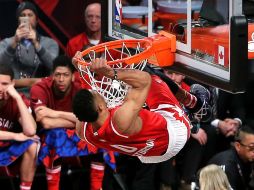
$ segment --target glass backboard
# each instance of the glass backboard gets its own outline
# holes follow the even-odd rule
[[[243,7],[243,0],[152,0],[135,1],[131,0],[102,0],[102,7],[105,7],[102,12],[102,21],[103,37],[105,41],[111,40],[122,39],[142,38],[154,35],[162,30],[175,35],[177,40],[176,45],[177,50],[174,65],[167,69],[179,72],[195,80],[232,92],[242,92],[245,88],[248,72],[248,57],[254,59],[254,33],[253,35],[254,28],[252,23],[250,23],[242,13]]]

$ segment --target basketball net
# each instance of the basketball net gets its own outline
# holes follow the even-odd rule
[[[159,34],[149,37],[142,39],[134,39],[118,40],[104,43],[93,46],[81,52],[84,59],[78,60],[78,69],[83,80],[90,86],[92,90],[96,90],[101,96],[103,96],[107,104],[108,108],[112,108],[118,106],[122,104],[130,86],[123,82],[124,81],[115,80],[105,77],[106,76],[98,77],[95,72],[90,71],[90,66],[95,59],[100,57],[107,60],[107,64],[116,70],[121,69],[134,69],[143,70],[147,63],[149,58],[149,62],[157,66],[163,67],[172,65],[175,59],[176,43],[176,37],[173,35],[163,31],[162,30]]]
[[[99,78],[94,72],[90,71],[89,64],[87,66],[83,66],[79,64],[78,67],[80,74],[82,78],[91,88],[91,89],[97,91],[105,99],[108,108],[112,108],[118,106],[122,104],[125,97],[130,86],[122,81],[116,80],[103,76]],[[113,61],[124,58],[133,56],[142,52],[143,51],[138,41],[134,52],[127,47],[123,41],[121,50],[109,50],[106,44],[104,50],[100,57],[109,61]],[[127,64],[120,61],[117,64],[109,65],[116,70],[121,69],[136,69],[143,70],[147,62],[147,59],[143,59],[139,63]],[[94,59],[98,58],[97,53],[92,49],[86,56],[87,60],[82,61],[88,62],[91,64]],[[116,59],[113,54],[118,54]]]

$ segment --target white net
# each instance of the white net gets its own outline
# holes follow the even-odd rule
[[[107,104],[108,108],[112,108],[118,106],[122,104],[130,86],[122,81],[116,80],[111,79],[104,76],[100,79],[95,73],[90,71],[89,65],[85,66],[79,65],[78,67],[80,74],[82,78],[91,88],[91,89],[96,90],[99,94],[103,96]],[[123,63],[122,59],[141,53],[145,49],[141,48],[139,41],[135,49],[129,49],[123,41],[122,48],[118,49],[110,49],[105,45],[103,50],[101,52],[97,52],[92,49],[88,54],[83,57],[83,61],[92,64],[92,61],[98,57],[106,59],[108,61],[112,61],[119,60],[119,62],[115,64],[110,66],[116,70],[121,69],[136,69],[143,70],[147,62],[147,59],[142,60],[137,63],[127,64]]]

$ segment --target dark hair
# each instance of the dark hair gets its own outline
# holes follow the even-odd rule
[[[14,72],[12,68],[7,64],[4,64],[0,63],[0,74],[2,75],[6,75],[10,76],[11,80],[13,80],[14,76]]]
[[[25,1],[21,3],[20,3],[16,11],[16,17],[18,18],[23,10],[28,9],[32,10],[36,16],[38,16],[38,12],[35,5],[33,5],[35,4],[29,1]]]
[[[73,112],[80,121],[89,122],[95,122],[98,118],[98,111],[96,110],[94,98],[92,94],[89,90],[85,89],[80,89],[82,90],[78,91],[74,97],[72,107],[73,108]]]
[[[239,142],[242,141],[243,135],[242,135],[243,133],[250,134],[254,135],[254,128],[249,125],[244,125],[240,127],[237,132],[235,136],[235,141]]]
[[[91,60],[92,59],[99,58],[103,55],[102,54],[101,52],[97,52],[95,53],[92,51],[89,52],[89,53],[84,56],[83,57],[84,60],[88,62],[92,61]],[[85,44],[81,50],[82,51],[83,51],[89,48],[95,46],[92,44],[86,44],[86,46]],[[91,59],[89,58],[91,57]],[[90,54],[90,57],[89,56]]]
[[[75,68],[72,64],[72,62],[70,58],[65,55],[60,55],[56,57],[53,61],[53,70],[54,72],[56,68],[59,67],[64,66],[62,67],[67,67],[71,70],[72,74],[75,70]]]

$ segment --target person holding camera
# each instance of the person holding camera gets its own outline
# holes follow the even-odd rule
[[[16,15],[18,22],[18,26],[13,37],[8,38],[4,39],[0,42],[0,61],[5,63],[11,65],[14,71],[14,75],[15,79],[44,77],[49,75],[52,69],[52,62],[54,58],[58,55],[59,51],[59,47],[57,43],[52,39],[48,37],[43,36],[38,33],[36,29],[38,21],[38,13],[36,7],[32,2],[25,1],[20,3],[16,11]]]
[[[209,162],[209,164],[215,164],[221,166],[224,170],[229,180],[231,187],[235,190],[254,189],[254,183],[252,182],[254,179],[252,173],[252,167],[254,160],[254,128],[249,125],[245,125],[240,127],[235,136],[235,140],[234,145],[232,148],[218,154],[213,157]]]

